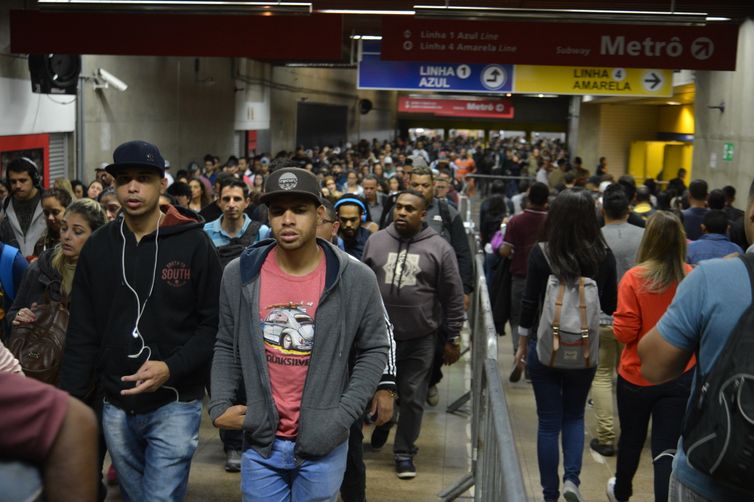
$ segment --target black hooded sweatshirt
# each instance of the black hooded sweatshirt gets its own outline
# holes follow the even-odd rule
[[[70,316],[59,386],[75,397],[83,398],[89,389],[93,377],[108,401],[131,414],[148,413],[176,399],[176,390],[181,402],[203,398],[217,330],[219,289],[222,270],[216,250],[204,231],[201,217],[189,210],[172,206],[162,206],[164,217],[160,225],[158,239],[157,232],[144,236],[138,244],[123,219],[119,218],[96,231],[85,244],[80,255],[72,289]],[[135,373],[148,357],[152,360],[165,361],[170,371],[170,379],[156,392],[121,397],[120,390],[135,387],[134,382],[122,382],[120,377]],[[122,259],[128,284],[137,292],[142,306],[149,297],[139,323],[139,331],[149,349],[142,350],[142,341],[133,335],[137,317],[137,299],[123,278]],[[154,289],[149,296],[154,273]],[[155,267],[156,241],[158,254]]]

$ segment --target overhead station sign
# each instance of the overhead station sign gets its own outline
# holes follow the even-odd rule
[[[514,118],[514,108],[509,101],[501,99],[442,99],[402,96],[398,100],[398,111],[404,113],[410,113],[431,114],[436,116],[451,117],[478,118],[509,119]]]
[[[738,26],[733,23],[721,23],[704,26],[640,26],[636,25],[479,21],[402,18],[383,18],[382,31],[382,57],[387,60],[406,61],[441,61],[471,64],[502,63],[571,66],[710,70],[735,70],[738,32]]]
[[[380,42],[363,42],[358,70],[357,87],[361,89],[371,89],[446,92],[461,93],[466,92],[496,94],[507,93],[539,93],[580,95],[668,97],[672,95],[672,71],[651,69],[587,67],[539,66],[525,65],[387,61],[380,59]]]
[[[457,92],[500,93],[511,92],[512,84],[512,65],[487,64],[457,64],[430,62],[389,62],[380,60],[380,42],[363,42],[362,47],[361,59],[359,63],[357,88],[364,89],[417,90],[427,90],[439,92]]]
[[[515,93],[537,93],[581,95],[638,96],[668,97],[673,95],[672,70],[624,68],[574,67],[515,65]]]

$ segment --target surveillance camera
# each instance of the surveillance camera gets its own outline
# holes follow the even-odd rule
[[[96,74],[98,78],[100,78],[113,87],[118,90],[122,92],[127,90],[128,85],[118,78],[112,74],[101,68],[99,68]]]

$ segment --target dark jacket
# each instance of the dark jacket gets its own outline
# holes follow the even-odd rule
[[[166,205],[163,209],[166,214],[157,233],[144,236],[138,244],[122,217],[98,229],[85,244],[80,255],[72,289],[70,318],[59,386],[77,398],[84,396],[92,375],[96,375],[108,401],[130,413],[147,413],[175,400],[177,395],[166,386],[175,387],[181,401],[202,399],[217,329],[219,285],[222,271],[216,250],[204,231],[195,212]],[[148,357],[152,360],[165,361],[170,371],[170,379],[156,392],[122,397],[119,391],[135,386],[132,382],[122,382],[120,377],[135,373]],[[141,340],[134,336],[137,314],[137,300],[124,281],[121,261],[125,258],[125,275],[145,307],[138,328],[149,350],[142,350]],[[154,290],[149,294],[154,276]]]
[[[388,346],[385,315],[374,276],[365,266],[325,241],[318,239],[326,258],[325,288],[317,308],[315,319],[315,340],[302,398],[295,452],[297,458],[317,458],[326,455],[348,438],[349,428],[363,413],[376,388],[387,362]],[[245,386],[247,410],[243,426],[246,442],[263,456],[269,457],[280,419],[272,395],[260,319],[259,299],[261,267],[276,241],[269,239],[255,243],[244,251],[241,257],[230,262],[224,271],[220,295],[220,320],[212,367],[211,399],[208,412],[213,421],[237,402],[236,393]]]
[[[426,226],[414,236],[407,238],[400,235],[392,225],[372,235],[368,241],[363,256],[363,261],[376,275],[382,297],[393,325],[396,340],[406,340],[434,334],[439,329],[442,320],[445,337],[456,338],[460,333],[464,318],[462,284],[452,247],[432,229]]]
[[[30,308],[33,303],[43,304],[51,300],[56,301],[61,300],[61,293],[62,277],[59,271],[52,266],[52,259],[55,249],[49,249],[41,254],[38,259],[31,263],[27,269],[11,308],[7,311],[7,318],[12,322],[19,310],[23,308]]]

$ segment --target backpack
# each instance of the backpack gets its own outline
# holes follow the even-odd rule
[[[0,337],[4,337],[5,325],[4,321],[6,313],[6,306],[10,307],[15,298],[14,269],[14,263],[16,255],[20,253],[19,249],[4,243],[0,257]]]
[[[691,466],[710,477],[723,486],[754,494],[754,413],[754,314],[754,305],[750,305],[741,316],[717,359],[708,373],[704,374],[697,370],[696,380],[682,428],[683,443],[687,459]],[[754,296],[754,257],[747,255],[740,257],[746,267]],[[702,368],[699,364],[699,350],[697,350],[697,368]]]
[[[240,236],[231,238],[228,244],[221,246],[217,248],[221,264],[223,268],[234,259],[241,255],[241,254],[247,247],[255,242],[262,223],[252,220],[244,233]]]
[[[597,366],[599,359],[599,322],[600,304],[597,285],[593,279],[581,277],[574,283],[567,283],[553,273],[548,276],[545,296],[537,332],[537,354],[541,363],[550,367],[564,369],[583,369]],[[548,263],[552,267],[543,243],[538,243]]]

